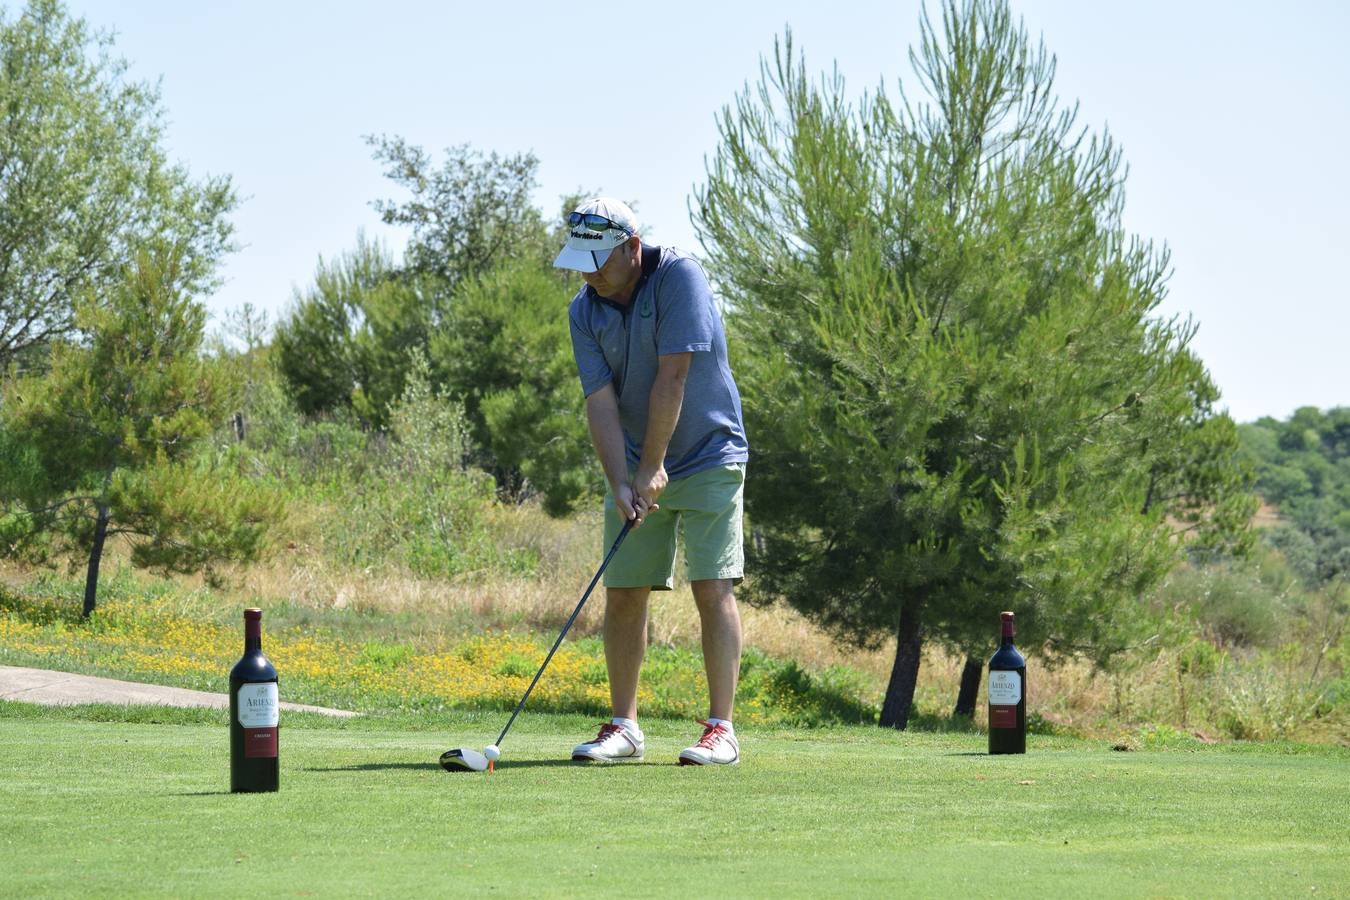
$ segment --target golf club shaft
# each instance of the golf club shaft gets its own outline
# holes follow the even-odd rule
[[[627,520],[570,617],[564,625],[558,637],[494,744],[499,747],[512,724],[524,705],[554,654],[590,596],[592,591],[633,525],[633,520]]]

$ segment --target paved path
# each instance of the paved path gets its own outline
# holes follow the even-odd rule
[[[65,705],[98,703],[229,708],[229,695],[30,668],[0,666],[0,699],[51,705]],[[338,717],[351,717],[359,714],[349,711],[285,702],[280,705],[286,710],[318,713]]]

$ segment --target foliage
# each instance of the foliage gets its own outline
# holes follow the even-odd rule
[[[401,399],[390,408],[390,432],[397,443],[401,465],[410,477],[433,477],[439,472],[463,470],[469,453],[468,427],[462,404],[451,399],[446,392],[433,390],[429,364],[422,354],[414,351],[408,381]]]
[[[406,257],[407,270],[414,275],[431,278],[451,291],[460,281],[473,278],[493,268],[504,257],[530,260],[542,267],[552,261],[547,249],[553,245],[541,216],[529,199],[536,182],[539,160],[529,153],[502,158],[495,152],[485,157],[466,145],[447,149],[442,167],[434,169],[431,157],[420,147],[408,143],[401,137],[367,136],[367,143],[374,148],[374,158],[385,166],[385,175],[411,195],[405,202],[384,199],[374,204],[386,224],[408,226],[413,230]]]
[[[495,565],[529,565],[527,560],[515,560],[495,546],[483,518],[493,499],[493,483],[485,473],[467,468],[467,428],[462,405],[431,387],[426,359],[415,353],[404,394],[390,409],[392,443],[383,448],[370,477],[352,481],[337,532],[364,537],[347,545],[354,555],[342,561],[363,566],[400,558],[409,570],[422,576],[457,576]]]
[[[1284,627],[1299,597],[1279,566],[1261,566],[1239,562],[1222,562],[1206,565],[1186,565],[1172,572],[1153,594],[1153,602],[1161,607],[1160,611],[1173,617],[1183,616],[1192,621],[1203,639],[1218,647],[1272,646],[1279,642]]]
[[[213,285],[217,261],[231,246],[232,225],[225,219],[237,201],[227,176],[194,181],[184,167],[168,162],[164,147],[164,114],[156,87],[127,79],[127,62],[113,56],[113,35],[94,31],[81,19],[73,19],[59,0],[31,0],[18,16],[8,20],[0,9],[0,366],[16,358],[35,365],[42,344],[71,335],[76,298],[111,291],[148,240],[174,243],[183,249],[174,276],[182,289],[192,293]]]
[[[320,259],[312,287],[296,294],[290,312],[278,323],[273,344],[277,363],[300,410],[309,415],[350,410],[375,427],[384,426],[389,405],[403,393],[411,351],[426,352],[430,328],[437,315],[437,294],[424,283],[403,277],[388,252],[379,244],[359,236],[356,248],[330,263]]]
[[[1343,582],[1311,586],[1302,580],[1280,552],[1259,545],[1249,559],[1187,563],[1173,571],[1149,597],[1160,619],[1168,622],[1151,654],[1140,654],[1116,668],[1138,684],[1132,709],[1115,711],[1119,716],[1206,730],[1239,740],[1265,740],[1297,734],[1306,739],[1350,740],[1350,698],[1343,696],[1347,650],[1350,646]]]
[[[563,515],[594,490],[599,479],[584,424],[561,299],[567,295],[569,280],[550,266],[562,225],[550,228],[529,200],[538,164],[534,156],[485,157],[465,147],[451,148],[441,169],[434,169],[427,153],[399,138],[368,138],[389,177],[412,194],[406,202],[381,201],[376,204],[386,222],[412,227],[412,236],[400,266],[381,247],[364,242],[333,265],[321,261],[313,286],[300,295],[276,332],[277,360],[301,411],[309,415],[353,412],[371,427],[385,427],[390,401],[402,392],[414,350],[428,355],[434,385],[462,399],[472,428],[472,461],[492,474],[503,497],[517,500],[539,495],[550,514]]]
[[[540,493],[545,508],[551,515],[565,515],[583,498],[594,493],[601,481],[586,427],[563,305],[564,284],[558,276],[529,261],[511,261],[461,287],[431,345],[431,359],[449,391],[463,398],[481,463],[495,473],[499,485],[509,497]]]
[[[1350,577],[1350,408],[1340,407],[1323,412],[1313,407],[1302,407],[1284,423],[1269,417],[1239,427],[1243,448],[1253,462],[1258,490],[1268,502],[1276,505],[1287,524],[1267,532],[1268,542],[1284,551],[1306,582],[1313,585]]]
[[[6,555],[21,553],[46,561],[62,551],[81,551],[90,557],[84,612],[87,616],[95,606],[99,562],[106,537],[122,535],[132,543],[134,564],[169,571],[192,571],[226,559],[253,559],[260,551],[268,523],[280,514],[276,499],[256,480],[245,477],[246,454],[205,445],[215,423],[224,419],[234,390],[199,355],[205,310],[183,292],[182,251],[166,250],[155,256],[143,254],[105,298],[89,295],[76,306],[76,322],[84,342],[56,344],[47,375],[13,378],[6,386],[3,410],[5,454],[20,463],[0,470],[0,496],[8,505],[0,524]]]
[[[351,640],[322,625],[282,624],[269,614],[265,651],[285,677],[289,699],[378,713],[447,708],[508,711],[513,708],[548,651],[552,636],[497,633],[440,636],[433,641]],[[238,625],[179,613],[169,604],[155,604],[124,586],[103,602],[97,622],[85,625],[58,602],[0,592],[0,662],[44,661],[90,672],[201,689],[212,689],[238,655]],[[783,724],[812,726],[873,721],[877,712],[863,679],[855,672],[836,666],[814,674],[790,662],[751,651],[743,660],[739,720],[749,725]],[[602,640],[589,638],[563,645],[530,698],[532,710],[606,715],[609,704]],[[702,657],[696,648],[653,646],[648,652],[641,697],[646,717],[692,719],[707,711]]]
[[[1207,379],[1197,389],[1207,391],[1203,397],[1197,397],[1194,411],[1175,422],[1167,440],[1155,440],[1157,455],[1151,464],[1145,509],[1161,506],[1172,520],[1182,526],[1176,531],[1187,538],[1186,549],[1190,557],[1233,561],[1248,556],[1256,539],[1251,524],[1260,502],[1253,490],[1255,478],[1241,451],[1241,443],[1236,425],[1229,415],[1212,411],[1220,393]]]
[[[985,651],[1001,608],[1016,609],[1023,642],[1059,654],[1111,655],[1150,633],[1140,597],[1174,563],[1174,529],[1206,531],[1215,547],[1241,550],[1250,498],[1242,489],[1231,430],[1211,409],[1218,392],[1188,346],[1193,325],[1152,316],[1165,293],[1168,253],[1126,235],[1121,224],[1124,166],[1110,137],[1091,135],[1054,99],[1054,62],[996,0],[944,4],[940,28],[924,19],[922,44],[910,57],[929,103],[894,102],[880,91],[850,105],[839,74],[812,83],[788,36],[762,68],[761,82],[719,117],[722,140],[698,199],[698,225],[714,276],[724,289],[755,456],[746,509],[753,526],[753,593],[759,600],[785,599],[842,638],[866,647],[898,634],[897,658],[882,723],[905,726],[924,635],[968,653]]]
[[[593,490],[594,474],[568,350],[566,323],[559,300],[567,293],[567,280],[551,269],[552,248],[561,240],[529,201],[538,164],[534,156],[484,157],[466,147],[451,148],[441,169],[434,169],[427,153],[399,138],[368,138],[389,177],[412,194],[406,202],[378,201],[385,222],[412,227],[412,236],[400,267],[380,247],[362,242],[335,265],[320,264],[314,286],[298,297],[291,313],[277,328],[277,360],[303,412],[312,415],[349,409],[375,428],[386,425],[389,402],[402,392],[413,350],[428,355],[434,385],[462,398],[472,430],[472,459],[493,474],[503,496],[518,500],[539,493],[549,511],[561,516]]]
[[[328,562],[367,569],[404,570],[429,578],[468,576],[488,572],[526,572],[535,564],[528,553],[499,546],[488,525],[495,492],[491,478],[471,466],[469,430],[461,403],[433,385],[426,359],[415,349],[401,367],[408,372],[402,395],[384,411],[387,430],[374,430],[350,412],[304,416],[289,396],[285,377],[264,363],[253,370],[249,395],[239,408],[246,426],[244,444],[255,456],[257,465],[290,499],[292,507],[317,518],[315,535],[292,535],[293,541],[317,540]]]

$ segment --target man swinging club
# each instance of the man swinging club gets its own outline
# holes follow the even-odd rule
[[[738,764],[741,755],[732,720],[741,649],[741,627],[733,589],[743,576],[742,497],[748,451],[739,395],[729,367],[723,325],[706,276],[694,257],[670,247],[643,246],[631,208],[618,200],[599,198],[586,201],[569,215],[569,236],[554,266],[581,271],[585,284],[569,304],[571,339],[586,402],[589,431],[610,488],[605,500],[605,547],[611,543],[627,520],[635,526],[605,572],[606,601],[604,639],[613,717],[594,738],[575,747],[571,758],[581,761],[638,760],[645,754],[644,735],[637,721],[637,686],[646,643],[650,591],[672,589],[677,532],[682,533],[689,578],[701,621],[703,652],[711,700],[702,736],[677,756],[681,765]]]

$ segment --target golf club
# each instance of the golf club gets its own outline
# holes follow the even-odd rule
[[[487,747],[483,753],[467,748],[456,748],[445,751],[440,757],[440,766],[447,771],[483,771],[489,769],[500,755],[499,747],[539,679],[588,599],[592,591],[633,525],[635,520],[627,520],[571,615],[566,622],[552,647],[510,717],[495,743]]]

